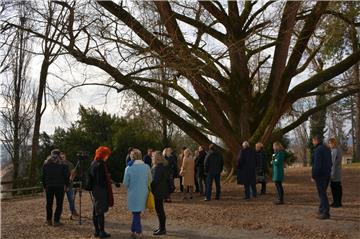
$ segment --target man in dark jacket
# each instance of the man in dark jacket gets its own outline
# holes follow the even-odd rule
[[[323,144],[321,136],[315,136],[312,138],[312,142],[315,147],[313,154],[312,176],[312,180],[314,180],[316,184],[317,189],[320,200],[319,213],[319,219],[330,219],[330,209],[328,200],[327,195],[327,188],[329,184],[331,173],[332,162],[331,153],[330,149]]]
[[[204,184],[206,189],[206,178],[204,172],[204,163],[206,155],[206,152],[202,146],[199,146],[199,154],[196,158],[195,160],[196,176],[199,186],[199,189],[200,195],[204,195]]]
[[[207,176],[206,189],[206,196],[205,201],[211,201],[212,185],[213,180],[215,180],[216,190],[216,195],[215,199],[218,200],[220,199],[221,190],[220,181],[220,175],[223,169],[224,162],[223,158],[221,154],[215,150],[215,146],[212,144],[210,144],[209,149],[209,151],[205,158],[204,167],[204,171]]]
[[[252,149],[247,141],[246,141],[242,143],[242,148],[240,152],[238,157],[237,168],[238,183],[244,185],[245,194],[245,198],[243,199],[247,200],[250,199],[251,194],[250,191],[250,187],[252,192],[253,197],[257,197],[256,184],[256,154],[254,149]]]
[[[60,150],[54,149],[49,157],[45,161],[43,165],[42,174],[42,181],[44,189],[46,193],[46,203],[47,221],[48,225],[52,225],[53,204],[54,196],[56,199],[56,209],[54,215],[54,226],[61,226],[60,219],[63,207],[64,194],[69,184],[69,171],[68,166],[61,163],[60,154]]]
[[[150,169],[152,166],[152,160],[151,158],[153,150],[152,148],[148,148],[147,154],[144,156],[143,160],[145,164],[149,165]]]
[[[165,198],[165,202],[171,202],[170,194],[174,192],[175,188],[175,184],[174,181],[177,176],[178,173],[177,162],[176,156],[174,156],[173,151],[171,147],[167,147],[165,151],[165,159],[167,162],[167,166],[170,172],[170,179],[171,183],[170,190],[171,188],[170,193],[166,199]]]

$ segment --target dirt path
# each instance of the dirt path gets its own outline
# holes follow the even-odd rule
[[[202,197],[198,196],[191,200],[181,201],[182,194],[176,192],[173,196],[173,203],[166,204],[165,208],[168,220],[167,224],[168,236],[158,238],[207,238],[211,239],[240,238],[354,238],[360,238],[360,166],[344,169],[343,187],[344,195],[344,208],[331,209],[332,220],[319,221],[315,217],[318,206],[318,199],[314,187],[309,178],[309,168],[293,169],[287,169],[284,187],[286,205],[274,206],[272,202],[275,196],[273,183],[268,183],[268,194],[247,202],[240,200],[243,196],[243,188],[236,185],[230,184],[223,186],[222,200],[218,201],[204,202]],[[90,197],[86,192],[83,196],[83,214],[86,218],[84,224],[80,226],[77,221],[68,221],[68,207],[64,204],[63,222],[66,224],[60,228],[49,227],[44,224],[45,212],[45,201],[44,197],[1,202],[2,213],[1,218],[1,238],[92,238],[91,207]],[[106,216],[106,229],[112,234],[112,238],[129,238],[129,231],[131,219],[130,214],[126,208],[126,193],[125,188],[115,189],[115,205]],[[156,238],[151,235],[152,230],[157,226],[157,219],[154,213],[147,212],[143,215],[142,220],[145,238]]]

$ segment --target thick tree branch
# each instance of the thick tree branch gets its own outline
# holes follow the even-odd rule
[[[268,55],[268,56],[258,63],[257,67],[256,68],[252,73],[250,77],[251,81],[255,76],[256,74],[264,63],[272,56],[270,55]]]
[[[274,55],[273,62],[271,69],[268,86],[265,93],[266,97],[264,98],[268,98],[268,95],[276,95],[275,91],[279,88],[281,75],[282,75],[285,68],[291,38],[296,21],[296,14],[299,8],[301,3],[296,1],[290,1],[286,3],[284,11],[282,15],[280,27],[278,33]]]
[[[72,49],[68,49],[71,54],[79,61],[89,65],[93,65],[98,67],[106,72],[114,78],[114,80],[128,88],[131,89],[140,96],[161,114],[170,120],[186,133],[200,144],[208,145],[212,142],[194,126],[185,120],[180,116],[167,107],[165,106],[148,91],[144,87],[137,84],[129,78],[120,73],[117,68],[114,67],[105,62],[102,61],[95,58],[85,56],[81,52],[77,52]]]
[[[294,129],[298,126],[300,125],[307,120],[310,116],[336,102],[351,95],[358,93],[360,90],[359,88],[355,89],[350,90],[333,97],[324,103],[303,113],[298,119],[289,125],[285,127],[280,130],[274,132],[271,137],[271,141],[277,140],[282,137],[281,136]]]
[[[191,103],[194,109],[199,112],[204,116],[202,117],[208,118],[208,115],[206,109],[200,104],[199,100],[196,99],[191,95],[183,88],[179,86],[176,82],[172,81],[164,81],[157,79],[152,79],[140,77],[131,77],[131,79],[142,82],[145,82],[154,83],[168,87],[169,87],[175,90],[179,93],[187,100]]]
[[[204,32],[213,37],[224,44],[226,44],[227,39],[225,34],[222,33],[218,31],[210,26],[208,26],[205,24],[201,22],[186,16],[178,13],[174,13],[174,15],[177,19],[190,25]]]
[[[156,89],[155,88],[142,86],[144,89],[158,96],[160,96],[167,99],[170,102],[181,109],[189,115],[193,119],[203,127],[207,129],[208,130],[213,131],[212,126],[201,116],[192,109],[179,100],[176,99],[168,94],[165,93]]]
[[[251,16],[247,21],[244,26],[243,30],[247,30],[250,26],[254,20],[255,19],[256,19],[259,14],[263,13],[266,9],[267,8],[276,1],[267,1],[266,3],[253,14]]]
[[[323,45],[324,41],[321,41],[317,48],[312,51],[309,48],[309,55],[308,57],[302,66],[297,69],[296,68],[295,75],[299,74],[305,70],[306,70],[309,65],[315,57]]]
[[[201,5],[211,14],[220,22],[226,27],[228,27],[230,26],[229,19],[225,12],[220,10],[220,9],[215,6],[212,2],[208,1],[199,1],[200,5]]]
[[[301,98],[304,94],[304,92],[310,92],[323,83],[330,80],[336,76],[343,73],[344,72],[354,65],[354,64],[360,60],[360,50],[359,50],[348,57],[342,61],[333,66],[326,69],[318,73],[302,83],[301,83],[293,88],[288,94],[288,98],[291,103],[295,102],[297,99]]]
[[[337,12],[332,10],[328,10],[324,12],[326,13],[325,14],[333,15],[334,16],[344,21],[345,22],[350,25],[355,25],[353,26],[358,27],[360,26],[360,22],[355,22],[350,19],[345,15],[339,12]]]
[[[129,27],[143,40],[153,49],[159,53],[165,52],[165,47],[163,43],[158,39],[150,32],[137,20],[129,13],[123,9],[124,8],[120,6],[111,1],[103,1],[97,0],[97,3],[126,24]]]
[[[283,85],[282,89],[288,89],[288,85],[289,85],[293,76],[295,75],[297,67],[308,44],[308,41],[315,31],[317,25],[321,17],[325,11],[329,3],[329,2],[322,1],[317,3],[311,13],[307,18],[299,36],[297,41],[291,54],[286,67],[283,74],[282,79],[284,79]]]

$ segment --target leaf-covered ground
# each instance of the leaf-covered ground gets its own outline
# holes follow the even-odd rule
[[[223,185],[222,199],[218,201],[204,202],[203,197],[197,196],[191,200],[182,201],[182,194],[177,192],[173,196],[173,202],[166,205],[168,235],[160,238],[208,238],[212,239],[223,238],[360,238],[360,167],[355,165],[350,168],[346,167],[343,174],[343,208],[331,209],[331,220],[319,220],[315,218],[318,206],[318,199],[315,187],[310,180],[310,168],[286,169],[286,177],[284,185],[285,195],[285,205],[276,206],[272,203],[275,196],[274,185],[268,182],[268,194],[247,202],[243,201],[243,188],[234,184]],[[1,201],[1,238],[92,238],[91,207],[90,195],[86,191],[83,195],[83,207],[84,223],[80,226],[77,220],[69,220],[69,211],[65,203],[62,220],[64,226],[55,228],[45,225],[45,197],[40,197]],[[126,192],[124,188],[114,188],[115,194],[115,205],[106,216],[106,227],[108,232],[112,234],[112,238],[130,238],[130,227],[131,217],[126,208]],[[153,238],[152,231],[157,225],[157,219],[154,213],[146,212],[142,217],[143,228],[145,238]],[[77,195],[77,208],[79,199]],[[329,196],[331,202],[330,189]]]

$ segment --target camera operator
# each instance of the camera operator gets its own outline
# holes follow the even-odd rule
[[[64,192],[66,191],[69,184],[69,171],[67,166],[61,163],[60,154],[60,149],[54,149],[45,161],[43,165],[42,174],[42,181],[44,189],[46,193],[46,201],[47,223],[48,225],[61,226],[60,219],[62,211],[64,196]],[[56,209],[54,215],[54,224],[52,224],[52,213],[53,201],[55,195],[56,201]]]
[[[76,170],[74,169],[74,165],[69,161],[66,158],[66,154],[62,152],[60,153],[61,163],[62,163],[68,167],[69,171],[69,186],[67,191],[66,192],[67,199],[68,201],[69,207],[71,214],[70,219],[73,219],[73,217],[78,217],[79,215],[76,210],[75,207],[75,197],[73,187],[73,181],[76,175]]]
[[[110,234],[106,233],[104,229],[105,223],[104,215],[108,210],[109,207],[113,206],[114,200],[112,190],[111,180],[108,168],[106,162],[111,154],[111,150],[107,147],[101,146],[96,150],[94,159],[90,167],[89,178],[90,190],[92,191],[92,195],[94,199],[93,204],[93,221],[95,229],[95,234],[93,236],[103,238],[110,237]]]

